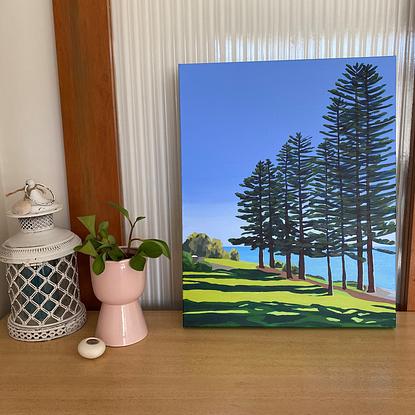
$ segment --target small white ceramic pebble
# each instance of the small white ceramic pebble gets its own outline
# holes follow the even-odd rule
[[[104,342],[100,339],[95,337],[90,337],[82,340],[78,345],[78,353],[83,357],[89,359],[95,359],[101,356],[105,352],[106,346]]]

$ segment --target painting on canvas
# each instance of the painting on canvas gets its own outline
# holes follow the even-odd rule
[[[188,64],[179,66],[182,164],[183,226],[183,317],[185,326],[210,327],[395,327],[395,257],[396,198],[395,137],[395,57],[390,57],[202,64]]]

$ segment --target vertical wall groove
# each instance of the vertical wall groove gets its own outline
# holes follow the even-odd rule
[[[181,231],[180,152],[178,116],[178,63],[293,59],[393,55],[397,56],[397,150],[399,181],[398,228],[398,274],[401,262],[400,233],[405,194],[404,187],[408,165],[410,126],[414,72],[414,11],[410,0],[212,0],[112,0],[112,20],[121,163],[124,203],[133,213],[147,215],[147,221],[140,230],[143,236],[167,239],[174,250],[171,263],[163,259],[150,263],[148,270],[148,284],[142,303],[149,307],[178,307],[181,301]]]

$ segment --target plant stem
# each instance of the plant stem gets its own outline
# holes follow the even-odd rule
[[[132,238],[133,231],[136,224],[138,220],[138,217],[134,222],[133,224],[131,220],[129,220],[130,225],[130,229],[128,241],[127,252],[127,256],[130,255],[131,251],[131,243],[135,240],[139,238]]]
[[[130,223],[130,229],[128,242],[127,251],[127,256],[131,255],[130,254],[131,247],[132,237],[133,230],[134,228],[131,222]]]

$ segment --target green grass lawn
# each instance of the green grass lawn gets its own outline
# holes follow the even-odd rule
[[[253,262],[243,261],[235,261],[230,259],[214,258],[205,258],[204,261],[208,263],[221,265],[234,268],[235,266],[239,269],[255,269],[257,268],[257,264]]]
[[[305,327],[395,327],[395,307],[389,303],[377,302],[356,298],[345,292],[336,290],[334,296],[328,296],[325,288],[311,282],[288,280],[277,275],[266,273],[256,269],[256,264],[247,262],[218,259],[207,259],[208,262],[229,266],[237,264],[238,268],[227,270],[217,269],[211,272],[184,272],[183,279],[184,295],[184,325],[189,326],[222,326]]]

